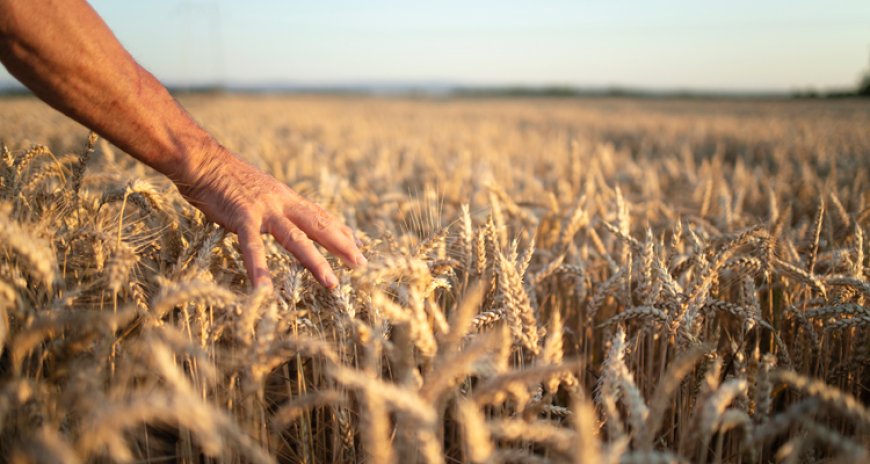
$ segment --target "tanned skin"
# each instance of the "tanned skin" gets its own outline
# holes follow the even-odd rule
[[[319,243],[350,266],[365,265],[365,259],[357,247],[352,231],[318,206],[308,201],[284,184],[247,163],[221,145],[194,120],[156,79],[133,59],[90,5],[85,0],[0,0],[0,60],[12,74],[40,98],[56,109],[93,130],[126,152],[170,178],[185,198],[209,218],[237,235],[249,278],[254,286],[272,285],[261,233],[269,233],[307,268],[322,285],[332,289],[339,283],[333,270],[312,242]]]

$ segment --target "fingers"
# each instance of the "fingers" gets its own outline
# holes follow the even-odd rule
[[[238,238],[244,262],[248,275],[250,281],[254,287],[265,286],[272,286],[271,278],[266,259],[266,254],[263,241],[258,230],[250,228],[245,228],[238,233]]]
[[[331,215],[320,207],[303,199],[299,204],[285,212],[292,223],[299,227],[308,237],[318,242],[335,255],[341,258],[345,264],[351,267],[355,267],[366,264],[366,260],[357,246],[355,238],[350,228],[342,224]]]
[[[288,219],[281,217],[271,219],[265,223],[268,232],[272,234],[280,244],[297,258],[304,267],[308,269],[317,280],[325,287],[331,289],[338,285],[338,280],[331,267],[323,256],[316,248],[304,231],[297,227]]]

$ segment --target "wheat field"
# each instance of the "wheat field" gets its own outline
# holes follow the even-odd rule
[[[182,102],[224,144],[334,213],[357,231],[370,265],[354,272],[337,265],[340,288],[327,292],[270,238],[267,243],[276,292],[250,291],[234,235],[227,234],[186,203],[168,181],[33,99],[23,97],[0,100],[0,455],[5,462],[238,462],[499,463],[866,462],[870,457],[870,271],[867,267],[870,193],[870,101],[722,101],[451,99],[223,95],[187,97]]]

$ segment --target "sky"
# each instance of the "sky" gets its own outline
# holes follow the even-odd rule
[[[321,85],[445,83],[463,85],[567,85],[585,88],[620,87],[669,90],[782,91],[855,87],[861,73],[870,68],[870,0],[828,1],[734,0],[726,2],[674,0],[667,1],[583,0],[498,1],[482,0],[403,1],[155,0],[144,2],[93,0],[92,4],[136,59],[165,83],[250,85],[283,83]],[[3,71],[0,82],[12,79]]]

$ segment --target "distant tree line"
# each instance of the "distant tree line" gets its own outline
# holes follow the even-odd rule
[[[852,89],[835,89],[822,91],[812,88],[793,91],[790,95],[794,98],[845,98],[858,96],[866,98],[870,96],[870,67],[859,80],[858,85]]]
[[[866,97],[870,97],[870,69],[864,75],[858,87],[857,94]]]

